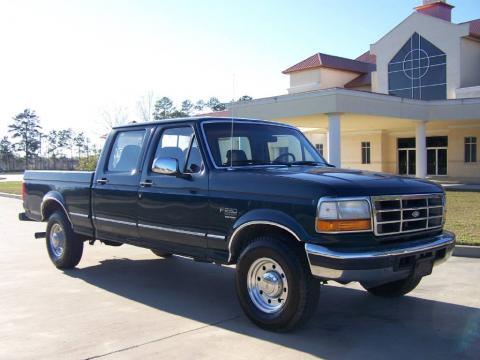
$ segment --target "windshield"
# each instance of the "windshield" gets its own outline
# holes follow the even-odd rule
[[[232,131],[232,124],[227,122],[204,123],[203,127],[210,151],[217,167],[261,165],[314,165],[327,166],[326,162],[304,136],[301,132],[293,128],[275,125],[241,122],[234,122]]]

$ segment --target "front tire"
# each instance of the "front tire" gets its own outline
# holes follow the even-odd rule
[[[236,290],[239,301],[245,313],[253,323],[262,328],[273,331],[289,331],[309,319],[313,314],[318,304],[320,282],[312,277],[306,258],[299,248],[279,238],[267,236],[263,236],[256,239],[245,248],[239,258],[236,269]]]
[[[373,287],[368,286],[361,283],[362,287],[375,296],[391,298],[395,297],[399,297],[405,295],[415,289],[421,281],[422,277],[416,277],[410,276],[410,277],[400,280]]]
[[[49,256],[54,265],[59,269],[72,269],[80,262],[83,252],[83,242],[73,231],[70,222],[63,212],[54,212],[50,217],[48,221],[46,235],[46,245]]]

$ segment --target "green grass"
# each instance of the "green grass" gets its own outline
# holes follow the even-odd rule
[[[467,192],[447,191],[447,211],[445,228],[450,231],[453,231],[457,237],[457,244],[474,245],[480,246],[480,192]]]
[[[8,181],[4,182],[0,182],[0,192],[21,195],[22,182],[20,181]]]
[[[447,218],[445,228],[450,231],[453,231],[457,236],[457,242],[460,244],[480,246],[480,192],[467,192],[447,191]],[[21,194],[21,186],[22,182],[16,181],[11,181],[7,182],[0,182],[0,192],[15,194]]]

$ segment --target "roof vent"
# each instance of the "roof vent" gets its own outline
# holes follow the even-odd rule
[[[416,7],[415,10],[420,13],[447,21],[451,22],[451,17],[453,6],[449,4],[444,0],[423,0],[423,5]]]

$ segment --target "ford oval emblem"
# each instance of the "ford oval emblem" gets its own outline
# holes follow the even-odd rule
[[[420,216],[420,212],[418,210],[414,210],[416,211],[413,211],[411,215],[412,215],[413,218],[416,218]]]

